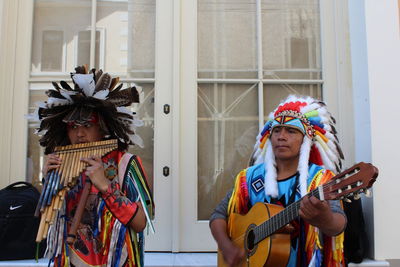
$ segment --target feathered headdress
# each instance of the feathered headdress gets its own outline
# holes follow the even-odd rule
[[[342,167],[341,162],[344,158],[336,135],[335,120],[328,111],[324,102],[310,97],[302,97],[290,95],[287,99],[280,103],[274,112],[270,113],[269,118],[257,138],[250,164],[253,165],[260,163],[265,162],[266,174],[264,183],[266,195],[274,197],[278,197],[277,175],[275,157],[269,137],[274,127],[279,126],[293,127],[301,131],[304,135],[303,142],[301,146],[298,166],[300,190],[302,196],[306,195],[309,162],[316,164],[334,172],[339,173]]]
[[[141,126],[143,122],[135,118],[135,113],[130,111],[127,107],[134,103],[139,103],[139,92],[135,86],[123,89],[121,83],[117,86],[119,78],[112,78],[109,74],[102,71],[93,69],[88,73],[87,66],[80,66],[75,68],[75,73],[71,73],[73,88],[66,81],[60,81],[59,85],[55,82],[53,82],[54,89],[46,91],[48,97],[47,101],[38,103],[38,108],[31,117],[32,118],[40,121],[40,125],[37,130],[37,134],[41,135],[40,144],[46,148],[45,153],[47,154],[52,152],[56,146],[65,145],[69,144],[67,133],[67,123],[73,122],[82,123],[89,121],[95,116],[106,138],[113,139],[118,139],[118,145],[119,149],[124,150],[131,144],[136,144],[143,147],[143,141],[135,132],[136,127]]]

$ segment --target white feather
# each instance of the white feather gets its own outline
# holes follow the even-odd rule
[[[327,144],[329,148],[332,152],[333,153],[335,154],[338,159],[340,156],[339,151],[338,153],[337,148],[334,142],[330,140],[327,143]]]
[[[27,114],[25,116],[26,119],[32,122],[38,122],[40,121],[39,117],[38,110],[37,108],[34,112]]]
[[[139,146],[139,147],[144,148],[144,144],[143,140],[139,135],[135,134],[133,135],[131,135],[130,138],[132,141],[134,143]]]
[[[69,91],[68,91],[64,89],[60,89],[60,94],[66,98],[68,100],[72,102],[73,101],[70,96],[71,95],[75,95],[76,93],[77,92]]]
[[[49,97],[47,101],[47,107],[52,107],[56,106],[69,105],[72,101],[67,99],[63,99],[51,97]]]
[[[303,196],[307,194],[307,188],[308,170],[310,150],[312,145],[312,140],[308,137],[305,135],[303,138],[303,142],[300,149],[300,153],[298,165],[299,177],[300,190],[301,196]]]
[[[315,141],[314,143],[316,146],[320,154],[324,165],[326,169],[333,171],[336,169],[334,165],[331,161],[322,147],[319,143],[320,142]]]
[[[117,107],[117,110],[118,112],[128,114],[132,116],[133,115],[132,111],[127,108],[122,106],[123,107]]]
[[[135,119],[133,120],[132,120],[131,124],[133,128],[134,126],[135,130],[137,127],[142,127],[144,124],[143,120]]]
[[[304,114],[316,109],[320,106],[318,103],[313,103],[311,104],[306,106],[302,108],[301,109],[301,113],[303,113]]]
[[[36,102],[35,105],[39,108],[47,108],[47,106],[46,102],[40,101],[41,102]]]
[[[105,90],[101,90],[97,92],[93,95],[94,98],[102,100],[105,100],[109,93],[109,90],[107,89]]]
[[[264,163],[265,161],[265,175],[264,182],[265,194],[268,196],[275,197],[273,198],[278,197],[278,193],[277,174],[275,158],[275,156],[273,153],[272,145],[269,139],[267,141],[266,147],[267,145],[265,157]]]
[[[76,74],[72,76],[72,78],[77,85],[78,85],[80,89],[82,89],[85,95],[88,96],[88,97],[93,95],[95,88],[95,83],[94,79],[93,74]]]

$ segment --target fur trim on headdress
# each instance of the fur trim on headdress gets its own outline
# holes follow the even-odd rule
[[[143,142],[141,138],[135,134],[136,127],[141,126],[142,122],[135,118],[135,112],[130,111],[127,107],[134,103],[139,103],[139,93],[137,87],[133,86],[123,89],[121,83],[117,86],[119,78],[112,78],[109,74],[102,71],[93,69],[88,73],[86,66],[79,66],[71,76],[74,87],[73,89],[66,81],[60,81],[60,83],[52,82],[54,89],[46,91],[48,97],[47,101],[43,102],[37,104],[38,108],[30,117],[39,119],[40,123],[37,133],[42,136],[39,141],[41,145],[45,147],[45,154],[52,153],[56,146],[65,145],[69,144],[66,125],[70,122],[74,122],[83,123],[90,120],[95,113],[98,117],[98,122],[106,138],[113,139],[118,139],[118,149],[125,150],[129,145],[136,144],[143,147]]]
[[[301,131],[304,135],[303,142],[301,146],[298,166],[300,190],[302,197],[307,193],[307,183],[309,163],[314,163],[334,172],[339,173],[342,166],[341,162],[344,158],[336,137],[335,120],[328,111],[325,104],[321,101],[310,97],[302,97],[291,95],[277,106],[278,107],[269,115],[269,119],[265,124],[262,130],[258,136],[250,162],[253,165],[264,162],[266,170],[265,181],[265,194],[274,197],[278,197],[277,174],[275,157],[269,137],[274,127],[279,126],[293,127]]]

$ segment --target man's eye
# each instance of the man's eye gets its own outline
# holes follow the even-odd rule
[[[89,124],[91,123],[87,123],[83,126],[85,126],[85,128],[89,128],[93,125]]]
[[[278,133],[282,130],[279,128],[275,128],[273,131],[273,133]]]

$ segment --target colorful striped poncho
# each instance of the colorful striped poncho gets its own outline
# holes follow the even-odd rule
[[[76,206],[79,201],[82,190],[85,184],[85,174],[82,174],[76,185],[68,192],[62,210],[58,213],[56,223],[49,229],[48,238],[48,249],[46,254],[50,259],[49,264],[54,261],[54,266],[70,266],[81,267],[85,266],[118,267],[143,267],[144,241],[143,232],[136,233],[129,227],[121,223],[106,206],[97,189],[92,185],[91,190],[80,225],[77,232],[77,238],[72,245],[66,244],[66,238]],[[154,205],[151,192],[147,184],[146,177],[141,160],[137,156],[119,151],[114,151],[102,158],[106,177],[116,182],[121,192],[132,202],[141,202],[149,227],[153,229],[151,220],[154,215]]]

